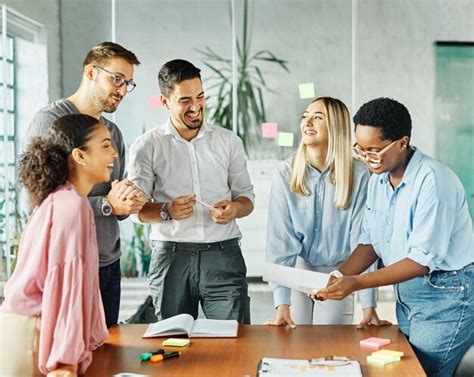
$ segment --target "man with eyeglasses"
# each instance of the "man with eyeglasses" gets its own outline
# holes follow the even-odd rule
[[[110,42],[104,42],[90,49],[83,63],[83,72],[80,85],[76,92],[67,98],[58,100],[41,109],[34,117],[25,136],[25,147],[35,136],[45,136],[56,119],[68,114],[82,113],[95,117],[109,129],[112,139],[112,143],[117,152],[118,157],[114,164],[110,183],[95,185],[89,196],[89,201],[94,212],[99,250],[99,271],[100,287],[107,327],[117,323],[120,305],[120,296],[121,292],[120,283],[121,274],[120,267],[120,231],[118,221],[140,211],[146,201],[143,193],[134,187],[130,181],[123,179],[125,167],[125,147],[121,132],[117,125],[102,116],[102,112],[111,113],[115,112],[120,103],[127,93],[132,91],[136,86],[133,80],[134,66],[141,64],[134,53],[117,44]]]

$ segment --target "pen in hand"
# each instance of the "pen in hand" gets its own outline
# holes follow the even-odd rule
[[[208,208],[210,208],[213,206],[211,205],[210,205],[196,198],[196,200],[195,198],[196,202]]]

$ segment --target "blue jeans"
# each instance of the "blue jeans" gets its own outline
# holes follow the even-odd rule
[[[104,309],[107,329],[108,328],[117,323],[120,307],[121,285],[121,281],[120,258],[118,260],[109,265],[99,268],[99,279],[102,301]]]
[[[444,377],[453,375],[462,358],[474,341],[474,264],[470,264],[462,269],[456,271],[436,272],[401,283],[395,286],[397,298],[396,310],[399,327],[407,337],[425,371],[429,377],[439,376]]]

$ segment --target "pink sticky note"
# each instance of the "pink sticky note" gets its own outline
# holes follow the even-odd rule
[[[151,95],[150,97],[149,95],[148,103],[149,107],[154,109],[163,107],[163,103],[162,103],[159,95]]]
[[[378,349],[383,346],[391,343],[390,339],[379,338],[375,337],[371,337],[360,341],[360,345],[366,347]]]
[[[278,127],[277,123],[272,122],[270,123],[263,123],[262,126],[262,136],[265,138],[276,138],[278,134]]]

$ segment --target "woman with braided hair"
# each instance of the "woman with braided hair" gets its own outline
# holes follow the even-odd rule
[[[27,191],[33,210],[21,239],[16,269],[5,287],[5,300],[0,310],[0,375],[33,375],[38,371],[49,376],[75,376],[86,371],[92,360],[92,351],[102,344],[108,336],[100,295],[98,277],[98,251],[93,212],[86,197],[95,184],[109,181],[117,154],[111,143],[109,130],[95,118],[81,114],[63,116],[55,121],[48,137],[34,139],[21,157],[19,167],[20,180]]]

